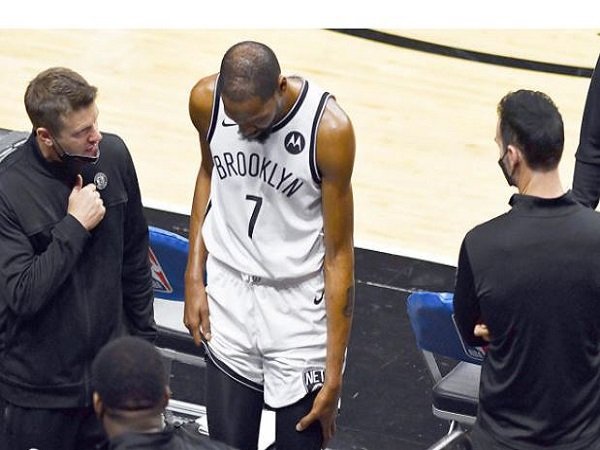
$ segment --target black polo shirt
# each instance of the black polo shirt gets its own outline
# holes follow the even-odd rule
[[[570,192],[558,198],[548,199],[515,194],[510,201],[512,210],[476,227],[465,236],[460,252],[454,301],[457,323],[464,339],[472,344],[483,344],[472,335],[475,324],[481,321],[487,325],[492,337],[482,369],[478,426],[503,444],[520,449],[557,448],[564,449],[591,449],[600,439],[600,215],[578,204]]]

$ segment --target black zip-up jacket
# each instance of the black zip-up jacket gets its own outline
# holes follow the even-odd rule
[[[148,228],[143,213],[138,183],[132,159],[123,141],[117,135],[105,134],[100,144],[100,157],[98,163],[81,168],[84,184],[107,185],[99,192],[106,208],[105,217],[90,233],[72,216],[67,213],[68,199],[73,187],[76,173],[68,170],[66,164],[49,162],[44,160],[33,133],[23,146],[7,157],[0,166],[0,338],[5,342],[0,358],[0,393],[7,401],[23,407],[42,408],[70,408],[90,405],[92,396],[90,366],[98,350],[111,339],[130,332],[151,340],[157,335],[153,314],[153,294],[148,255]]]
[[[577,200],[585,206],[596,209],[600,196],[600,57],[599,55],[589,86],[582,120],[579,144],[576,153],[576,161],[573,180],[573,193]]]

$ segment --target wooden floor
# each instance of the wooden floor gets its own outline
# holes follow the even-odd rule
[[[325,30],[86,30],[0,30],[0,99],[0,127],[21,130],[31,128],[21,100],[29,79],[48,66],[63,65],[77,70],[99,88],[100,128],[120,134],[128,143],[137,167],[145,204],[189,214],[199,158],[197,138],[187,115],[188,92],[198,78],[217,71],[223,51],[238,40],[253,39],[268,43],[278,55],[285,74],[301,74],[333,92],[353,120],[357,137],[357,156],[354,178],[357,246],[454,264],[462,237],[471,227],[506,210],[511,190],[506,186],[496,162],[498,156],[494,140],[497,102],[506,92],[524,87],[544,91],[554,99],[562,113],[566,127],[566,147],[561,171],[565,187],[570,186],[588,79],[502,67],[405,49]],[[482,52],[590,68],[594,66],[600,49],[598,30],[384,30],[395,34]]]

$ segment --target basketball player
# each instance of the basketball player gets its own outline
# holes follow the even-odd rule
[[[209,434],[240,449],[256,449],[263,402],[276,410],[276,447],[289,450],[324,448],[334,431],[354,302],[353,259],[353,206],[351,180],[355,149],[354,133],[350,120],[333,97],[305,78],[282,76],[276,56],[270,48],[258,42],[240,42],[225,52],[219,73],[199,80],[190,93],[190,117],[199,135],[202,159],[195,190],[190,227],[190,251],[186,275],[184,322],[198,345],[203,338],[207,351],[207,401]],[[206,268],[207,284],[202,281]]]
[[[3,412],[9,449],[73,450],[93,447],[106,439],[92,408],[91,366],[94,357],[102,346],[114,338],[130,332],[151,340],[155,338],[152,283],[148,255],[148,229],[144,216],[135,169],[126,145],[117,135],[99,133],[97,120],[96,87],[89,85],[83,77],[70,69],[57,67],[43,71],[30,82],[25,93],[25,106],[34,128],[24,144],[4,159],[0,168],[0,324],[4,339],[0,371],[0,391],[7,404]]]

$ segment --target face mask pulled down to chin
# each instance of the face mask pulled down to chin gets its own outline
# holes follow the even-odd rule
[[[96,154],[92,156],[74,154],[67,151],[54,139],[55,149],[60,149],[60,151],[55,151],[64,165],[67,172],[74,176],[81,173],[87,168],[94,165],[98,162],[100,155],[100,150],[97,148]]]

